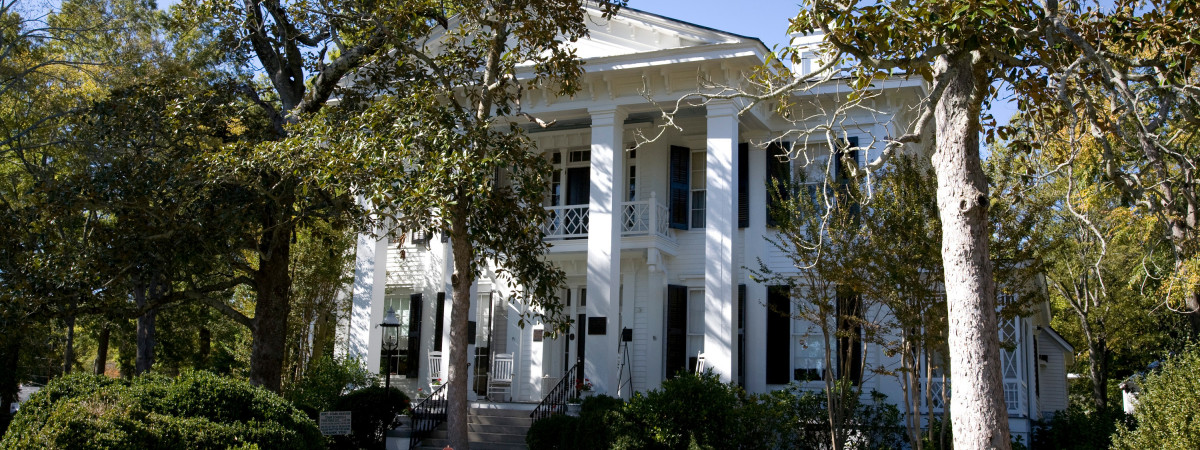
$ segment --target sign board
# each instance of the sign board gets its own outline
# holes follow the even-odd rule
[[[323,435],[347,435],[351,434],[351,411],[322,411],[319,416],[319,429]]]

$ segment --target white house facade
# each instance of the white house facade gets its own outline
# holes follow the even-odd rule
[[[525,93],[524,110],[557,125],[530,133],[537,150],[556,168],[543,205],[552,217],[544,231],[552,245],[548,258],[568,275],[559,299],[574,322],[568,334],[551,337],[543,323],[518,323],[526,305],[510,303],[508,287],[496,280],[495,267],[480,276],[471,293],[471,398],[485,398],[488,370],[496,354],[513,354],[514,372],[510,392],[492,400],[537,403],[577,360],[583,363],[585,376],[599,392],[627,398],[632,392],[651,390],[680,370],[693,370],[697,356],[724,381],[739,383],[752,393],[778,389],[823,369],[818,332],[807,324],[774,312],[791,307],[777,290],[751,280],[749,268],[761,261],[777,272],[795,271],[787,257],[765,239],[776,233],[767,221],[767,179],[777,160],[774,147],[761,144],[798,126],[777,116],[764,104],[739,115],[743,104],[721,99],[683,108],[673,119],[678,127],[662,128],[660,107],[674,108],[674,99],[699,90],[699,78],[736,86],[769,52],[759,40],[625,8],[607,22],[596,11],[588,21],[591,37],[574,45],[586,62],[583,89],[573,98],[561,98],[538,91]],[[358,238],[350,318],[343,326],[347,354],[361,358],[371,370],[393,373],[392,382],[410,391],[429,388],[434,354],[449,359],[451,247],[436,235],[396,242],[364,233]],[[1004,323],[1001,336],[1017,346],[1004,352],[1005,389],[1014,434],[1028,433],[1029,421],[1065,404],[1065,362],[1072,350],[1048,328],[1049,309]],[[917,102],[927,89],[920,79],[880,81],[872,107],[851,111],[835,132],[848,138],[860,165],[878,154],[886,137],[898,135],[911,121],[906,106]],[[864,372],[864,391],[877,390],[898,401],[903,395],[896,378]],[[860,368],[897,368],[899,361],[871,348],[852,354],[863,355]],[[390,310],[397,316],[401,341],[392,347],[384,344],[382,323]],[[655,135],[666,130],[653,141],[638,145],[637,132]],[[835,88],[805,94],[839,99]],[[1062,392],[1061,403],[1046,404],[1046,394]],[[926,405],[935,413],[942,405]]]

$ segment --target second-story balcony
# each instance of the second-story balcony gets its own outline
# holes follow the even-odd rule
[[[675,239],[673,232],[669,227],[669,218],[667,206],[659,202],[652,193],[648,200],[621,202],[621,236],[625,238],[623,242],[634,244],[633,247],[644,247],[659,239],[672,243]],[[549,219],[543,228],[545,239],[555,241],[587,240],[589,230],[589,205],[567,205],[546,207]]]

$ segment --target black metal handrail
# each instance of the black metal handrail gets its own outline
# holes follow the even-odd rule
[[[530,416],[535,421],[549,417],[556,414],[561,414],[566,412],[567,399],[578,397],[577,382],[583,374],[580,373],[576,376],[571,376],[578,371],[582,371],[582,366],[578,361],[570,368],[564,372],[563,376],[559,381],[542,400]]]
[[[442,384],[427,397],[412,407],[411,418],[412,431],[410,435],[410,441],[409,448],[414,448],[446,419],[447,406],[446,391],[447,384]]]

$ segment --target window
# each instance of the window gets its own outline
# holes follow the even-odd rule
[[[702,288],[698,289],[694,288],[688,290],[687,323],[687,343],[688,367],[689,371],[694,371],[696,363],[696,358],[698,354],[704,350],[705,310],[704,312],[705,300],[705,292]]]
[[[632,149],[627,152],[628,157],[627,162],[628,166],[627,171],[628,182],[627,183],[627,201],[637,201],[636,188],[637,172],[637,168],[635,164],[636,160],[636,149]]]
[[[706,200],[706,151],[694,151],[691,156],[690,185],[691,197],[691,228],[705,228]]]

